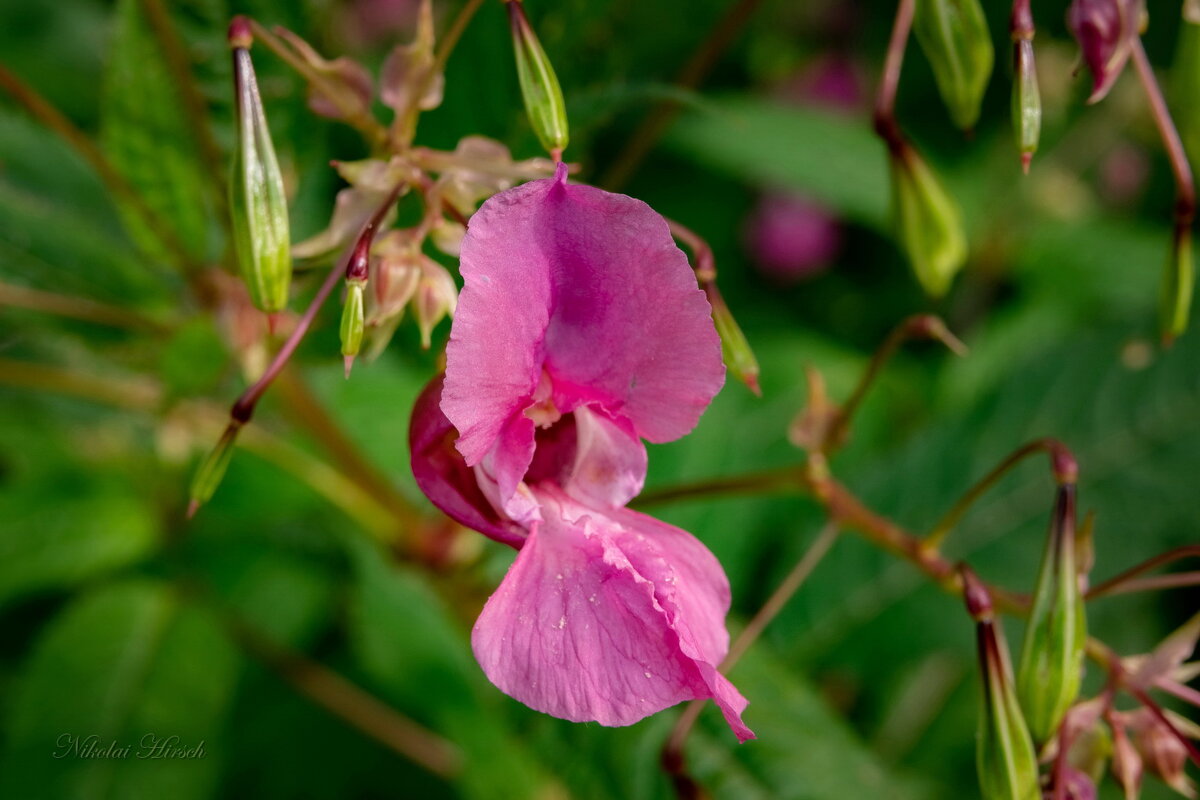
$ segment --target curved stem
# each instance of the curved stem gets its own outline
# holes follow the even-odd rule
[[[934,551],[939,549],[948,535],[975,502],[1011,470],[1027,457],[1042,452],[1050,456],[1055,480],[1060,484],[1074,482],[1078,473],[1075,461],[1069,450],[1060,442],[1051,438],[1044,438],[1030,442],[1014,451],[982,479],[968,490],[934,527],[923,541],[923,546]]]
[[[171,326],[137,311],[87,298],[62,294],[0,282],[0,306],[8,306],[46,313],[115,328],[146,332],[163,336],[171,331]]]
[[[839,534],[839,525],[831,521],[825,525],[797,563],[732,643],[729,651],[719,668],[723,674],[728,674],[803,584],[832,547]],[[687,772],[684,749],[689,735],[706,701],[694,700],[687,705],[661,750],[661,763],[675,783],[677,792],[681,797],[695,796],[695,792],[690,790],[697,785]]]
[[[693,53],[676,77],[675,88],[689,90],[698,87],[761,4],[763,0],[735,0],[710,30],[709,34]],[[612,164],[597,183],[612,191],[616,191],[626,184],[673,122],[681,107],[677,100],[670,99],[660,102],[640,124]]]
[[[1168,550],[1126,570],[1113,577],[1094,586],[1087,593],[1085,597],[1089,600],[1108,595],[1132,591],[1124,587],[1134,579],[1147,572],[1170,563],[1186,558],[1200,557],[1200,545],[1185,545]]]
[[[940,342],[957,355],[966,355],[966,346],[952,334],[941,319],[932,315],[922,314],[908,317],[892,330],[872,356],[867,368],[850,397],[836,414],[825,435],[820,451],[829,452],[841,446],[846,439],[850,423],[883,368],[895,354],[901,345],[910,340],[932,339]]]
[[[444,72],[450,56],[472,19],[483,4],[483,0],[467,0],[437,45],[431,77]]]
[[[876,132],[895,154],[905,148],[905,141],[895,118],[895,101],[908,38],[911,31],[915,10],[915,0],[899,0],[883,68],[875,106],[874,121]]]

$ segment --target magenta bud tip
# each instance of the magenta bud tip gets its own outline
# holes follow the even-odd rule
[[[1021,163],[1023,174],[1028,175],[1030,170],[1033,154],[1032,152],[1023,152],[1021,155]]]
[[[1059,447],[1054,450],[1052,457],[1054,474],[1059,483],[1076,483],[1078,479],[1078,464],[1073,455],[1064,447]]]
[[[977,622],[990,618],[992,614],[992,602],[990,594],[987,589],[974,572],[964,564],[958,568],[963,581],[963,596],[968,612]]]
[[[279,320],[281,316],[279,312],[269,312],[267,315],[268,328],[270,335],[274,336],[277,332]]]
[[[228,29],[228,40],[231,47],[249,49],[253,42],[253,36],[248,18],[242,15],[238,15],[233,18]]]
[[[755,396],[762,398],[762,393],[757,374],[748,374],[743,379],[745,384]]]
[[[355,357],[354,355],[346,355],[344,358],[344,373],[346,380],[350,377]]]
[[[190,520],[194,518],[200,507],[200,501],[194,498],[189,501],[189,503],[186,512],[186,519]]]

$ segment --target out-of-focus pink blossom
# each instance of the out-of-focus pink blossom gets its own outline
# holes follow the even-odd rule
[[[446,376],[429,386],[415,408],[410,438],[414,476],[427,497],[453,518],[521,552],[481,614],[471,637],[477,659],[495,686],[535,709],[569,720],[624,726],[683,700],[712,697],[740,740],[754,736],[740,719],[747,702],[716,669],[729,647],[724,621],[730,600],[728,581],[715,557],[690,534],[624,507],[641,489],[648,464],[643,440],[665,442],[687,434],[724,381],[719,342],[706,300],[664,220],[642,202],[585,186],[568,185],[562,167],[556,176],[495,195],[475,214],[462,245],[463,288],[448,347]]]
[[[842,235],[840,223],[823,205],[796,192],[769,192],[763,196],[745,223],[744,234],[747,247],[759,268],[769,277],[782,283],[793,283],[822,272],[836,256],[841,246]]]

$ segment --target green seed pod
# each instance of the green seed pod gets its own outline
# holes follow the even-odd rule
[[[287,204],[282,178],[270,136],[249,52],[250,31],[243,17],[231,23],[230,32],[235,78],[237,135],[230,186],[230,206],[235,251],[241,272],[255,306],[269,314],[286,308],[292,267],[290,253]]]
[[[1034,58],[1032,41],[1028,39],[1019,39],[1014,44],[1014,78],[1012,98],[1012,118],[1023,169],[1027,174],[1033,154],[1037,151],[1040,136],[1042,109]]]
[[[192,517],[201,506],[210,500],[223,479],[233,454],[233,446],[242,423],[232,422],[226,429],[217,444],[201,463],[194,474],[190,489],[190,499],[187,517]]]
[[[910,146],[904,145],[891,155],[890,164],[891,168],[894,222],[900,243],[926,293],[935,298],[945,294],[954,277],[964,264],[967,256],[967,244],[959,208],[929,167]]]
[[[1160,322],[1163,341],[1168,344],[1172,342],[1187,329],[1194,287],[1194,261],[1192,249],[1192,237],[1190,228],[1180,228],[1175,234],[1170,259],[1166,267],[1162,284]]]
[[[1007,646],[994,616],[988,592],[970,570],[963,566],[964,594],[969,612],[976,621],[977,642],[982,684],[980,727],[977,743],[977,770],[983,800],[1040,800],[1039,773],[1033,744],[1015,694]]]
[[[353,360],[358,354],[362,343],[365,325],[364,318],[364,281],[350,280],[346,282],[346,295],[340,327],[341,351],[345,359],[345,373],[349,377]]]
[[[1032,735],[1037,742],[1046,742],[1055,734],[1065,714],[1077,697],[1082,677],[1086,624],[1083,600],[1080,594],[1075,555],[1075,487],[1072,482],[1059,486],[1055,511],[1039,571],[1031,613],[1026,629],[1017,676],[1018,696]]]
[[[711,292],[706,289],[713,311],[713,320],[721,341],[724,361],[726,366],[733,375],[757,395],[762,395],[758,380],[760,372],[759,365],[748,341],[733,315],[714,285]]]
[[[982,100],[994,64],[994,50],[987,24],[979,0],[917,0],[913,25],[916,36],[930,63],[940,92],[955,125],[964,130],[972,129],[978,119]]]
[[[569,140],[567,118],[564,99],[556,74],[525,14],[521,0],[506,0],[510,19],[518,76],[528,120],[545,149],[559,159]]]

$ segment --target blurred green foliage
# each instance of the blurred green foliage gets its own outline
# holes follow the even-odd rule
[[[349,52],[375,69],[405,29],[361,24],[387,4],[368,0],[183,0],[164,4],[183,50],[167,52],[140,0],[0,1],[0,60],[90,134],[179,242],[143,225],[68,146],[0,98],[0,283],[88,298],[126,310],[128,329],[4,306],[0,334],[0,798],[665,798],[672,794],[657,757],[676,710],[621,730],[567,723],[528,711],[490,687],[470,655],[468,628],[512,554],[473,535],[446,540],[450,552],[414,551],[410,538],[331,502],[327,469],[350,450],[432,518],[407,469],[406,428],[412,400],[436,367],[407,322],[385,354],[343,382],[332,303],[302,348],[294,382],[270,392],[256,422],[269,442],[240,449],[213,503],[190,525],[182,519],[188,476],[244,381],[208,310],[198,267],[228,258],[219,202],[232,134],[225,24],[234,11],[294,28],[330,57]],[[763,399],[728,385],[691,437],[652,449],[650,485],[659,486],[798,463],[784,431],[804,400],[804,365],[820,368],[835,398],[846,397],[880,338],[906,314],[938,311],[972,348],[963,360],[926,345],[908,347],[886,371],[832,469],[872,507],[916,531],[927,529],[973,480],[1026,440],[1052,434],[1072,446],[1081,463],[1081,507],[1097,511],[1096,575],[1102,578],[1170,546],[1194,542],[1200,525],[1200,354],[1193,334],[1164,354],[1151,341],[1158,273],[1166,252],[1171,185],[1152,130],[1128,77],[1102,106],[1083,109],[1057,10],[1037,35],[1048,118],[1032,176],[1022,180],[1007,118],[1007,77],[994,78],[972,141],[949,129],[928,67],[913,47],[901,82],[899,116],[965,208],[972,258],[949,298],[929,307],[888,235],[885,151],[869,131],[864,93],[880,63],[892,4],[766,1],[699,93],[672,88],[674,76],[726,7],[716,0],[530,2],[528,12],[559,74],[572,120],[572,150],[587,180],[606,172],[645,113],[669,100],[683,113],[626,188],[712,243],[724,293],[761,360]],[[846,535],[732,676],[751,703],[746,719],[761,739],[739,747],[709,709],[688,749],[695,776],[719,798],[974,797],[975,662],[968,617],[919,573]],[[733,584],[735,630],[761,605],[822,524],[812,500],[775,495],[695,500],[653,510],[696,534],[721,558]],[[418,143],[448,148],[467,133],[498,137],[520,158],[539,154],[523,115],[502,3],[486,2],[449,62],[445,104],[421,118]],[[295,241],[324,227],[338,183],[326,162],[367,155],[353,132],[308,113],[301,83],[261,47],[254,52],[275,141],[292,187]],[[312,702],[237,635],[237,624],[336,673],[457,746],[466,767],[453,779],[437,778]],[[951,538],[950,556],[969,558],[987,580],[1030,590],[1054,491],[1043,464],[1029,463],[1000,483]],[[746,220],[765,192],[800,191],[838,216],[843,244],[821,274],[785,283],[758,264]],[[1198,606],[1195,591],[1104,599],[1088,609],[1093,631],[1122,652],[1142,652]],[[204,745],[204,758],[185,760],[54,758],[63,736],[138,743],[146,733]],[[786,100],[785,84],[831,55],[847,58],[861,87],[848,112]],[[1151,56],[1169,64],[1176,11],[1152,2]],[[204,135],[186,108],[198,98],[223,165],[206,164]],[[1006,53],[1005,8],[987,8],[996,46]],[[195,75],[196,98],[179,93],[171,57]],[[459,3],[439,3],[441,31]]]

